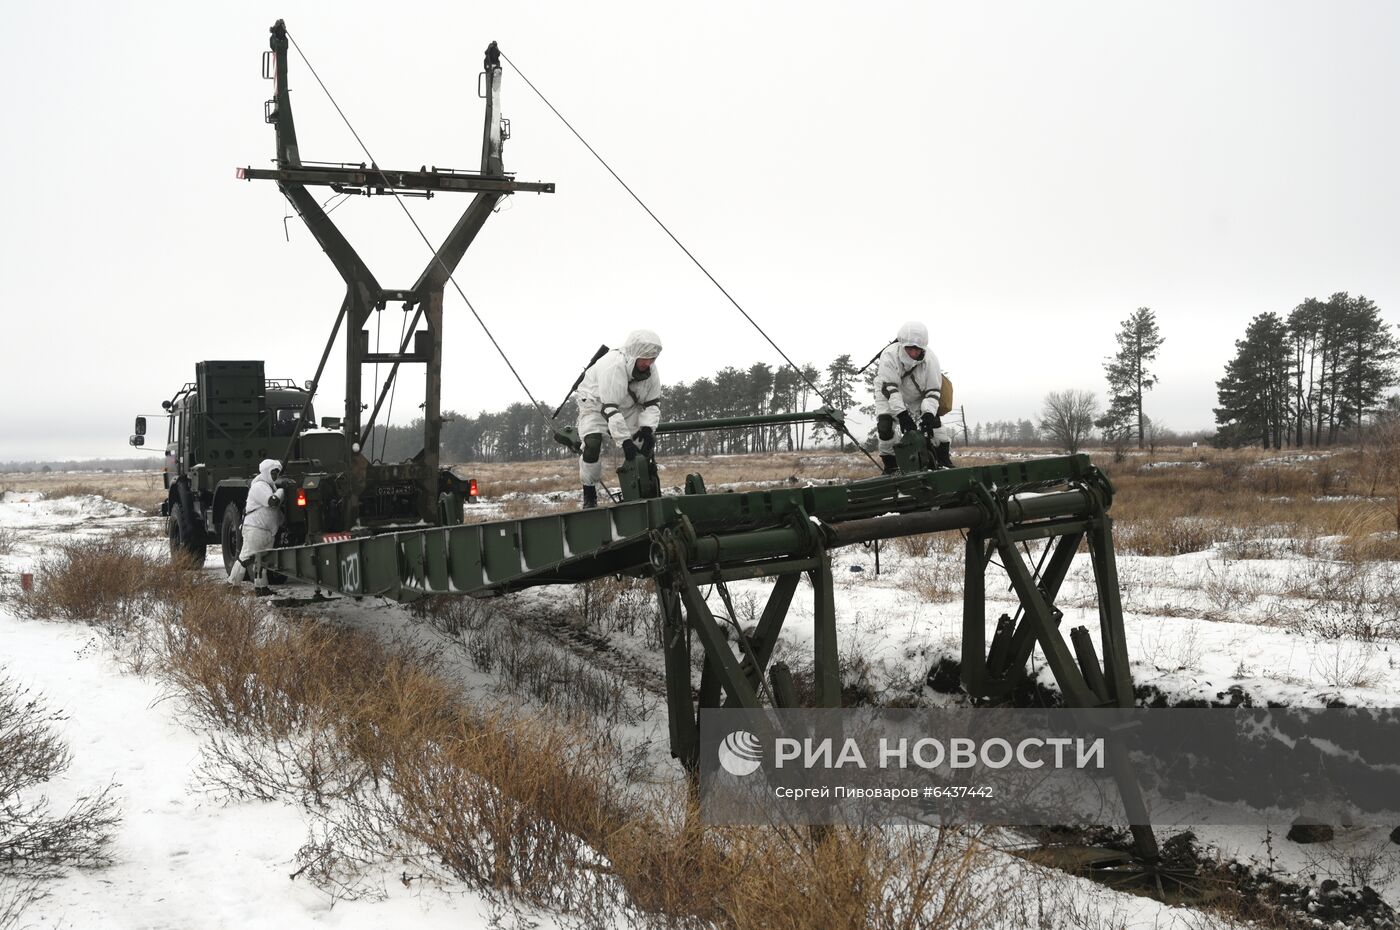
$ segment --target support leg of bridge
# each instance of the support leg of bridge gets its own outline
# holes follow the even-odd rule
[[[988,677],[985,647],[986,608],[985,603],[987,552],[984,536],[975,529],[968,532],[965,544],[964,618],[961,657],[961,679],[966,692],[975,697],[985,697],[998,690]]]
[[[781,708],[792,708],[798,706],[798,700],[794,680],[789,668],[783,661],[772,665],[769,676],[775,704]]]
[[[1133,707],[1135,698],[1127,650],[1118,576],[1112,540],[1111,517],[1101,511],[1090,533],[1089,542],[1097,589],[1104,670],[1110,697],[1119,707]]]
[[[809,572],[809,576],[814,589],[814,680],[817,707],[837,708],[841,706],[841,686],[839,670],[839,657],[835,618],[833,580],[829,555],[821,552],[819,567]]]
[[[756,708],[760,706],[756,690],[743,673],[723,631],[714,617],[689,571],[683,566],[674,569],[680,584],[680,595],[685,607],[690,626],[694,628],[705,651],[707,667],[713,664],[714,672],[725,692],[742,708]],[[719,706],[717,698],[710,706]]]
[[[1040,577],[1039,586],[1047,603],[1053,605],[1084,535],[1082,532],[1071,532],[1059,538],[1047,564]],[[1004,668],[991,668],[992,675],[1008,675],[1017,679],[1023,674],[1035,644],[1035,626],[1028,621],[1022,608],[1018,613],[1020,621],[1012,635],[1011,648]]]
[[[750,642],[752,654],[757,663],[757,668],[746,653],[741,660],[740,669],[756,688],[767,668],[801,576],[793,572],[777,576],[771,593]],[[732,697],[724,702],[726,707],[736,706]]]
[[[660,613],[667,696],[668,717],[672,755],[681,761],[682,765],[693,772],[698,765],[699,739],[690,686],[691,670],[689,651],[689,632],[683,615],[681,598],[659,578],[657,582],[658,604]]]
[[[1042,591],[1036,584],[1020,553],[1008,538],[1004,526],[997,526],[997,546],[1000,557],[1053,674],[1069,707],[1094,707],[1099,703],[1085,680],[1059,630],[1053,610]]]
[[[1003,524],[995,527],[998,551],[1029,620],[1033,623],[1037,639],[1069,707],[1096,707],[1101,703],[1071,653],[1055,622],[1051,607],[1010,538]],[[1111,663],[1107,686],[1119,707],[1131,707],[1133,699],[1130,671],[1127,666],[1122,617],[1107,517],[1103,516],[1090,533],[1090,546],[1093,553],[1106,655],[1121,655],[1121,663],[1115,668]],[[1159,850],[1150,823],[1150,814],[1122,739],[1109,739],[1107,746],[1109,766],[1117,784],[1139,856],[1151,869],[1159,859]]]

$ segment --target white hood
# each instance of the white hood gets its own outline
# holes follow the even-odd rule
[[[659,337],[654,331],[643,329],[631,331],[627,336],[622,349],[626,370],[630,371],[638,358],[655,358],[660,354],[662,347]]]
[[[898,330],[897,339],[901,347],[914,346],[926,350],[928,346],[928,329],[923,323],[915,321],[908,321]]]

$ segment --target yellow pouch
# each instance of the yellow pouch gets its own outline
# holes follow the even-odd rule
[[[950,379],[943,374],[941,387],[940,400],[937,410],[937,415],[941,417],[950,412],[953,408],[953,385]]]

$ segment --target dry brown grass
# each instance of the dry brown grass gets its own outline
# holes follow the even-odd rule
[[[1170,557],[1222,545],[1233,558],[1269,558],[1284,552],[1307,556],[1333,553],[1325,545],[1338,546],[1346,557],[1369,561],[1400,559],[1400,533],[1396,533],[1396,499],[1387,491],[1400,464],[1390,462],[1378,447],[1310,452],[1161,448],[1153,454],[1134,453],[1117,465],[1101,450],[1089,450],[1090,457],[1110,475],[1118,492],[1112,509],[1121,553]],[[663,486],[678,489],[688,472],[702,473],[709,491],[738,490],[867,478],[874,470],[860,453],[811,450],[805,452],[713,457],[661,457]],[[507,519],[574,508],[577,482],[574,459],[464,466],[480,479],[484,499],[519,494],[503,504]],[[901,539],[891,544],[897,553],[917,557],[953,552],[961,543],[953,533]],[[1050,454],[1049,449],[976,449],[959,453],[959,463],[978,464]],[[570,495],[545,503],[528,496],[556,492]],[[498,510],[481,519],[500,519]]]
[[[936,533],[900,537],[884,542],[883,545],[902,555],[914,558],[926,558],[932,556],[938,556],[946,558],[961,558],[964,550],[965,542],[957,533]]]
[[[161,471],[157,469],[142,472],[14,473],[5,475],[5,488],[12,490],[41,492],[49,499],[93,494],[153,513],[157,510],[166,493],[162,485]]]
[[[185,595],[194,582],[188,572],[178,571],[154,558],[136,540],[123,538],[87,539],[62,542],[35,565],[35,590],[15,598],[16,611],[23,616],[93,623],[118,636],[130,631],[137,621],[167,599]]]
[[[1376,536],[1391,528],[1390,500],[1364,497],[1370,489],[1363,480],[1364,455],[1348,449],[1321,458],[1281,455],[1254,450],[1178,450],[1179,458],[1159,452],[1158,462],[1177,461],[1180,465],[1167,468],[1133,460],[1117,465],[1102,463],[1118,491],[1112,508],[1120,550],[1130,554],[1171,556],[1205,549],[1222,542],[1235,557],[1277,557],[1278,544],[1262,545],[1260,540],[1282,540],[1287,550],[1307,557],[1321,553],[1320,539],[1336,536],[1349,555],[1362,559],[1393,558],[1399,549],[1393,538]]]
[[[686,474],[701,472],[710,491],[797,484],[803,481],[847,480],[870,477],[877,471],[861,453],[839,453],[834,450],[710,457],[666,457],[664,447],[657,458],[663,489],[683,488]],[[477,478],[483,499],[490,500],[513,494],[541,494],[579,491],[579,483],[576,458],[522,463],[468,463],[460,465],[459,472]],[[605,457],[604,479],[616,490],[613,469],[622,462],[619,456]],[[567,509],[574,509],[578,504],[570,497]]]
[[[104,497],[104,488],[95,483],[77,481],[56,485],[44,491],[44,498],[50,500],[89,496]]]
[[[977,926],[972,874],[979,860],[971,845],[934,830],[890,832],[832,829],[817,840],[804,831],[775,828],[714,829],[702,826],[682,793],[643,798],[623,784],[616,758],[585,729],[546,718],[498,717],[467,706],[426,656],[314,623],[286,624],[258,601],[223,585],[191,584],[191,576],[131,547],[117,552],[73,543],[46,566],[43,598],[30,601],[27,612],[85,620],[119,612],[130,626],[146,625],[141,666],[160,675],[181,701],[192,727],[209,734],[204,769],[212,787],[226,793],[294,801],[308,810],[318,827],[299,855],[302,873],[340,894],[352,894],[365,866],[391,859],[409,875],[464,883],[505,900],[550,908],[585,926],[626,915],[638,926],[764,928],[848,927],[929,928]],[[467,615],[452,621],[468,631],[478,624]],[[606,593],[615,600],[628,595],[621,585]]]
[[[964,586],[964,566],[962,561],[943,558],[926,560],[916,564],[907,571],[908,583],[907,588],[918,602],[933,603],[961,600]]]

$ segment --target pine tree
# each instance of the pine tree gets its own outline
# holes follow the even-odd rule
[[[1146,367],[1154,360],[1164,340],[1159,331],[1153,311],[1142,306],[1123,322],[1117,337],[1118,350],[1115,356],[1105,359],[1104,367],[1109,387],[1109,409],[1096,423],[1107,440],[1117,445],[1136,435],[1139,450],[1144,446],[1143,394],[1157,384],[1157,377]]]
[[[1291,311],[1287,323],[1293,369],[1292,394],[1295,442],[1300,446],[1305,442],[1313,446],[1337,442],[1342,430],[1359,425],[1367,412],[1379,404],[1386,387],[1395,382],[1400,346],[1391,327],[1380,318],[1379,308],[1363,295],[1353,298],[1346,292],[1334,293],[1325,302],[1311,297]]]
[[[852,362],[851,355],[847,353],[839,356],[831,362],[827,369],[827,375],[823,392],[828,403],[835,409],[844,412],[855,406],[855,392],[859,384],[859,371]],[[843,452],[845,433],[826,426],[823,431],[828,430],[837,436]]]
[[[775,383],[774,372],[767,363],[758,362],[750,366],[747,373],[746,415],[761,415],[765,413],[769,402],[769,397]],[[752,451],[769,451],[769,432],[764,426],[755,426],[748,429]]]
[[[1289,438],[1291,414],[1291,396],[1297,391],[1294,376],[1294,349],[1289,327],[1277,314],[1271,312],[1257,315],[1248,326],[1244,339],[1236,341],[1236,355],[1227,365],[1224,377],[1217,382],[1219,407],[1214,409],[1218,427],[1217,444],[1237,446],[1258,442],[1264,447],[1280,448]]]
[[[1287,326],[1293,372],[1292,404],[1294,420],[1294,443],[1300,448],[1305,442],[1316,446],[1317,440],[1314,416],[1321,403],[1319,392],[1319,348],[1324,338],[1324,323],[1326,316],[1326,305],[1312,297],[1294,308],[1287,320]]]
[[[1367,412],[1381,406],[1385,388],[1396,382],[1396,363],[1400,356],[1400,347],[1390,326],[1381,319],[1379,308],[1370,300],[1362,296],[1351,298],[1344,293],[1331,298],[1338,310],[1339,360],[1336,390],[1339,397],[1339,418],[1343,426],[1360,426]]]
[[[773,413],[793,412],[798,409],[798,388],[800,381],[800,375],[794,368],[785,365],[774,371],[772,394],[768,412]],[[772,426],[774,450],[784,445],[789,452],[795,448],[793,424],[781,424]]]

